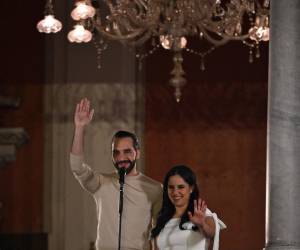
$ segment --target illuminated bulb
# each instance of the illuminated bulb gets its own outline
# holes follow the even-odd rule
[[[62,24],[59,20],[55,19],[53,15],[48,15],[44,17],[44,19],[39,22],[38,21],[37,27],[38,31],[42,33],[55,33],[61,30],[62,28]]]
[[[71,42],[81,43],[82,42],[89,42],[92,38],[92,33],[88,30],[85,29],[83,25],[75,25],[73,30],[68,33],[68,40]]]
[[[178,50],[182,49],[186,47],[187,41],[185,37],[179,37],[174,39],[172,35],[161,35],[160,38],[160,42],[163,48],[165,49],[169,49],[174,48],[172,49]]]
[[[186,47],[187,43],[187,39],[185,37],[181,37],[180,40],[180,47],[181,49]]]
[[[79,1],[75,4],[76,6],[71,13],[71,17],[75,20],[77,21],[81,19],[85,19],[93,17],[95,14],[95,10],[92,6],[88,5],[85,1]]]
[[[160,38],[160,42],[163,48],[166,49],[171,49],[173,41],[173,37],[172,39],[171,37],[167,35],[165,36],[166,35],[161,35]]]
[[[269,28],[267,27],[252,27],[249,31],[250,39],[251,39],[258,42],[261,41],[269,41]]]
[[[269,27],[263,27],[262,30],[262,40],[265,41],[269,41]]]
[[[257,36],[257,32],[258,28],[255,26],[249,29],[249,36],[251,40],[257,41],[258,40]]]

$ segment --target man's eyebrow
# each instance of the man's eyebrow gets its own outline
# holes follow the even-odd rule
[[[126,148],[121,150],[119,149],[114,149],[111,151],[115,152],[119,152],[123,151],[123,152],[127,151],[131,151],[134,150],[130,148]]]

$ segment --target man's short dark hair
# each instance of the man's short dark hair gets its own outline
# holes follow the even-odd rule
[[[112,139],[112,144],[116,139],[125,138],[131,138],[133,142],[133,148],[134,146],[135,150],[140,149],[139,141],[138,140],[137,136],[133,133],[127,131],[119,130],[121,131],[117,131],[114,135]]]

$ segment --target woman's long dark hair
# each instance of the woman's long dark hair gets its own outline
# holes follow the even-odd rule
[[[158,215],[156,226],[152,229],[151,233],[151,237],[154,238],[158,236],[158,235],[164,227],[167,222],[173,217],[175,212],[175,208],[168,196],[168,183],[171,176],[178,175],[187,183],[194,188],[190,196],[188,205],[186,210],[182,216],[179,226],[180,230],[184,230],[182,226],[185,222],[189,221],[188,215],[188,211],[193,213],[194,209],[194,200],[198,200],[199,192],[197,184],[196,177],[193,171],[188,167],[184,165],[179,165],[171,168],[166,175],[164,179],[163,188],[163,202],[162,207]]]

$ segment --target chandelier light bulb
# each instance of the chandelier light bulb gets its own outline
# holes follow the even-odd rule
[[[269,41],[270,37],[270,31],[269,27],[265,27],[264,29],[265,29],[263,37],[263,39],[261,40],[265,41]]]
[[[161,35],[160,38],[160,42],[162,46],[165,49],[169,49],[167,50],[171,49],[173,41],[173,38],[171,36],[165,35]]]
[[[177,51],[178,50],[185,48],[187,43],[187,39],[184,36],[180,37],[173,38],[173,36],[171,35],[161,35],[160,38],[160,42],[163,48],[168,50],[173,49]]]
[[[38,22],[37,27],[38,31],[42,33],[55,33],[61,30],[62,28],[62,24],[59,20],[55,19],[53,15],[46,15],[42,21]]]
[[[75,25],[73,30],[68,33],[68,40],[71,42],[81,43],[82,42],[89,42],[92,38],[92,34],[89,30],[85,29],[83,25]]]
[[[71,17],[75,20],[78,21],[82,19],[92,18],[95,14],[95,9],[91,6],[86,3],[86,1],[79,1],[75,4],[76,6],[71,13]]]
[[[259,27],[253,26],[249,31],[249,35],[250,39],[251,39],[257,42],[264,41],[269,41],[269,27]]]
[[[255,25],[254,27],[250,28],[249,33],[249,37],[250,39],[255,41],[259,41],[259,35],[258,31],[257,33],[258,29]]]
[[[180,48],[182,49],[186,47],[187,43],[187,39],[185,37],[181,37],[180,40]]]
[[[267,27],[261,27],[257,29],[257,33],[260,34],[257,36],[259,36],[261,41],[269,41],[269,28]]]

